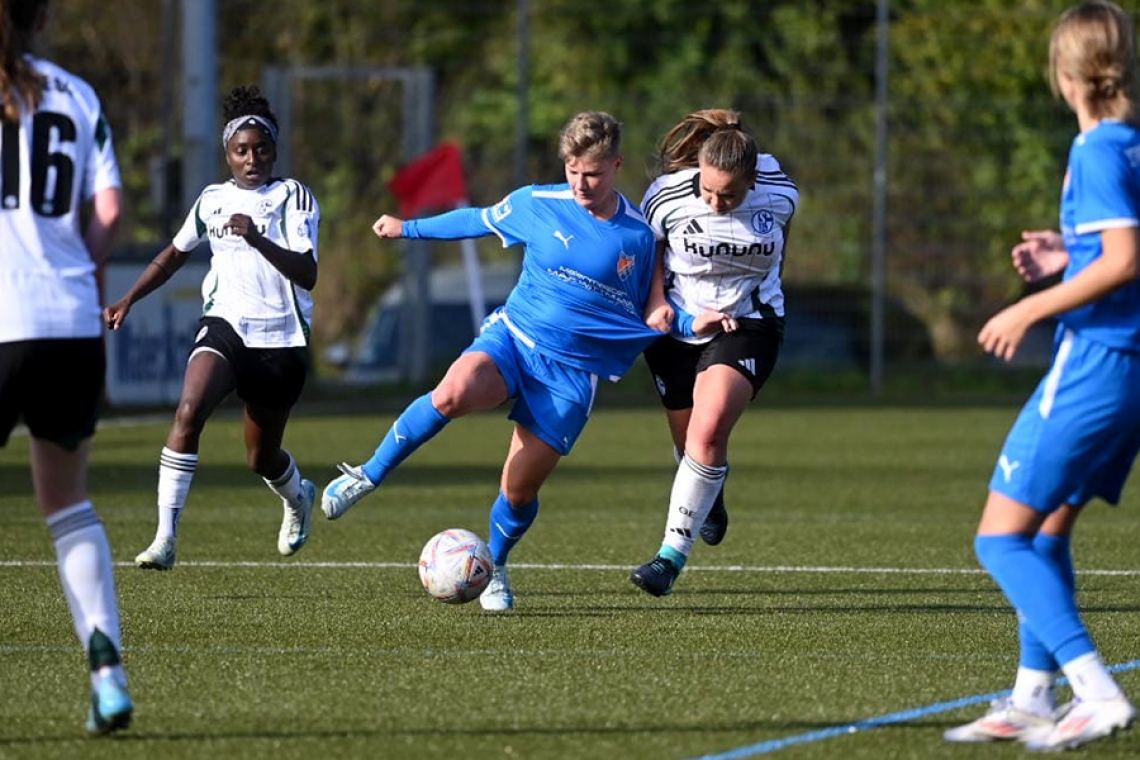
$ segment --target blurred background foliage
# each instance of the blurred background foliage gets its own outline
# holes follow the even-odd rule
[[[554,139],[565,118],[580,110],[609,110],[626,124],[626,161],[621,189],[637,202],[653,175],[655,141],[686,112],[705,107],[737,107],[765,149],[779,157],[803,193],[785,269],[786,280],[863,288],[869,283],[873,192],[876,3],[872,0],[530,0],[527,28],[530,53],[526,182],[561,181]],[[979,357],[972,337],[987,315],[1023,291],[1008,262],[1008,250],[1022,230],[1055,226],[1060,185],[1076,121],[1050,93],[1046,74],[1048,33],[1066,3],[1031,0],[892,0],[890,12],[888,286],[892,298],[923,320],[940,362],[955,363]],[[491,205],[517,185],[512,164],[518,138],[518,0],[225,0],[219,3],[219,88],[259,82],[267,65],[324,64],[431,67],[436,79],[436,138],[462,145],[472,205]],[[391,82],[308,83],[294,94],[293,175],[314,187],[324,212],[316,340],[318,345],[350,336],[377,293],[397,276],[401,258],[368,231],[375,216],[396,207],[385,186],[400,163],[399,96]],[[171,231],[151,185],[156,155],[178,157],[181,119],[178,40],[164,35],[163,3],[156,0],[55,0],[55,20],[42,52],[84,75],[99,91],[114,127],[131,208],[123,241],[159,245]],[[487,258],[503,255],[496,240],[483,240],[480,249]],[[189,203],[174,211],[179,224]]]

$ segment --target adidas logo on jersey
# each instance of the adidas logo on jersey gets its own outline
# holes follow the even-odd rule
[[[683,229],[682,234],[690,235],[691,234],[702,234],[704,231],[695,218]]]
[[[756,373],[756,363],[754,358],[743,359],[738,360],[738,364],[750,374],[754,376]]]

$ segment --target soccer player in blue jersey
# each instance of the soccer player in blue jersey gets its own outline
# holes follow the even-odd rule
[[[1011,697],[996,702],[983,718],[944,733],[947,740],[971,742],[1016,739],[1035,749],[1071,749],[1131,726],[1136,709],[1109,673],[1079,615],[1070,545],[1071,530],[1083,506],[1095,496],[1115,505],[1140,447],[1140,170],[1140,140],[1135,101],[1136,44],[1134,23],[1117,5],[1092,1],[1066,11],[1053,32],[1050,48],[1052,85],[1077,116],[1080,132],[1072,144],[1061,199],[1061,237],[1029,232],[1013,252],[1015,267],[1030,280],[1065,268],[1063,280],[1001,311],[986,323],[977,340],[988,353],[1011,360],[1031,325],[1054,315],[1059,323],[1053,364],[1009,432],[997,463],[975,541],[976,554],[1017,612],[1020,623],[1021,657]],[[1057,710],[1053,689],[1058,670],[1068,678],[1075,699]]]
[[[638,209],[615,189],[616,176],[622,164],[620,125],[609,113],[589,112],[576,115],[561,129],[559,155],[565,165],[566,184],[528,186],[515,191],[493,207],[457,210],[424,220],[406,221],[384,214],[372,227],[381,238],[457,239],[497,235],[505,245],[525,244],[521,276],[505,303],[485,320],[481,333],[447,371],[439,385],[404,409],[370,459],[360,466],[339,465],[342,473],[323,490],[322,508],[328,519],[336,519],[378,486],[395,467],[457,417],[516,401],[509,416],[515,425],[497,497],[490,511],[489,544],[494,562],[493,578],[479,601],[486,611],[512,610],[515,601],[506,569],[508,554],[533,523],[539,508],[538,492],[559,461],[570,452],[591,413],[598,377],[619,380],[646,346],[662,334],[648,325],[658,322],[666,306],[663,292],[652,293],[656,242]]]

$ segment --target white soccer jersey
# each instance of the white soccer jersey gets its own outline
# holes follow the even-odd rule
[[[95,276],[96,267],[87,248],[80,227],[80,206],[102,190],[120,186],[120,176],[114,153],[111,134],[96,93],[86,82],[47,60],[28,58],[46,83],[41,104],[34,113],[22,108],[19,123],[0,122],[0,342],[53,338],[87,338],[102,335],[101,311]]]
[[[315,198],[307,186],[294,179],[274,179],[255,190],[243,189],[232,180],[205,188],[173,241],[175,249],[189,251],[208,239],[212,254],[210,268],[202,284],[203,315],[224,318],[251,349],[307,346],[312,314],[312,293],[293,284],[240,236],[221,229],[234,213],[248,214],[267,239],[288,250],[301,254],[310,251],[316,259],[319,221],[319,209]]]
[[[761,318],[785,315],[781,281],[786,230],[799,203],[797,185],[782,171],[777,160],[767,153],[758,156],[756,182],[740,206],[726,214],[716,214],[699,195],[699,169],[685,169],[658,177],[650,186],[642,203],[642,211],[659,241],[666,241],[665,266],[669,295],[681,308],[695,316],[706,310],[719,310],[738,318]],[[710,341],[713,336],[679,338],[692,344]]]

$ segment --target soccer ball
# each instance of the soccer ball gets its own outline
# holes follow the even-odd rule
[[[490,551],[486,543],[476,534],[464,529],[447,529],[433,536],[422,549],[418,564],[419,576],[425,589],[433,598],[449,604],[459,604],[471,601],[480,596],[491,579],[493,563]]]

